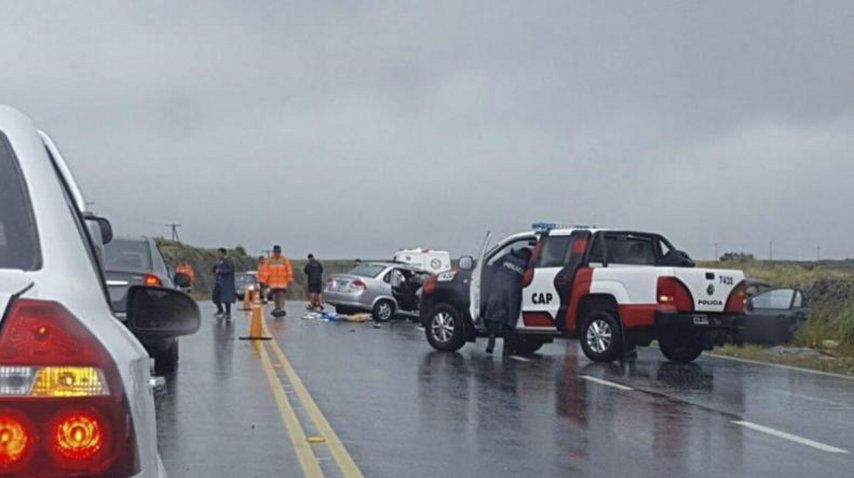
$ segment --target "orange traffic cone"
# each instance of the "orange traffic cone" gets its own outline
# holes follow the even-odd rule
[[[251,309],[252,311],[250,324],[249,335],[244,337],[239,337],[240,340],[271,340],[273,337],[264,336],[262,321],[262,309],[258,294],[254,294],[254,300]]]
[[[252,301],[251,299],[253,292],[248,289],[244,289],[243,300],[243,304],[241,310],[243,311],[247,311],[251,310],[251,305]]]

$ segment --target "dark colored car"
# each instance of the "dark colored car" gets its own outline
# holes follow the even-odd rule
[[[129,287],[138,285],[176,288],[161,254],[153,240],[146,237],[121,237],[115,239],[104,247],[104,266],[112,309],[115,315],[124,322],[127,305],[127,294]],[[178,338],[167,336],[152,336],[136,335],[155,362],[155,367],[160,371],[173,371],[177,365],[179,354]]]
[[[807,318],[809,311],[805,294],[800,289],[784,288],[772,288],[759,291],[748,300],[746,324],[741,334],[741,339],[745,342],[768,345],[782,344],[789,341]]]
[[[259,284],[256,272],[239,272],[235,274],[235,286],[236,294],[239,300],[243,300],[245,292],[248,287],[255,287]]]

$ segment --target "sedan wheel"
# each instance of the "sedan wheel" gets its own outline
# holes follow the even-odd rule
[[[373,311],[373,315],[374,319],[378,322],[385,322],[390,321],[394,314],[394,305],[390,302],[386,300],[382,300],[375,305]]]

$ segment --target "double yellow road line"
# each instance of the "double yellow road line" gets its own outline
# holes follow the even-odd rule
[[[268,341],[256,341],[252,343],[260,354],[260,358],[282,418],[304,474],[308,478],[320,478],[324,476],[312,446],[327,446],[329,451],[342,474],[345,478],[363,478],[363,475],[331,426],[322,413],[277,343],[275,339]],[[279,365],[284,372],[299,402],[323,440],[323,445],[312,445],[309,440],[284,389],[284,384],[277,373],[266,347],[269,346]],[[271,336],[267,327],[266,320],[261,320],[265,336]]]

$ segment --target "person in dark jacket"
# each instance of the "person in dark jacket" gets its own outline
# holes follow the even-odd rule
[[[515,327],[521,310],[523,277],[531,257],[531,251],[526,248],[512,250],[499,259],[492,267],[489,289],[485,313],[485,323],[489,332],[489,341],[486,352],[492,353],[495,343],[496,336],[501,335],[505,337],[504,354],[511,352],[507,346],[507,336],[514,333]]]
[[[315,259],[314,254],[308,254],[308,262],[304,268],[304,272],[307,278],[307,281],[310,303],[307,308],[310,310],[323,310],[321,294],[323,283],[323,268],[321,263]]]
[[[213,294],[213,299],[218,309],[215,316],[230,320],[231,316],[231,306],[236,300],[235,273],[235,268],[233,263],[228,255],[228,251],[224,248],[219,248],[220,258],[219,262],[214,266],[215,282]]]

